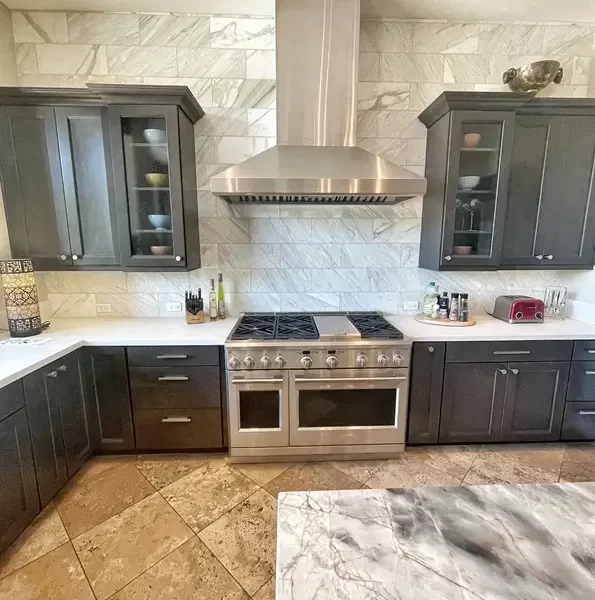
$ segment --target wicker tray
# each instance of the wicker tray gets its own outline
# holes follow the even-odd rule
[[[476,325],[476,320],[470,318],[467,322],[457,321],[451,321],[447,319],[434,319],[426,315],[422,314],[415,315],[415,320],[422,323],[427,324],[440,326],[453,327],[467,327]]]

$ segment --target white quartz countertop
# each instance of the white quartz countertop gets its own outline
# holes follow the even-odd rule
[[[38,338],[49,338],[48,342],[38,345],[0,346],[0,388],[83,346],[151,346],[222,345],[235,325],[238,318],[231,317],[222,321],[193,325],[188,325],[181,319],[154,318],[106,319],[99,318],[77,319],[53,319],[49,329]],[[8,338],[5,334],[0,340]]]

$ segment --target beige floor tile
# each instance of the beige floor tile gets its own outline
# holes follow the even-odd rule
[[[233,464],[234,468],[235,468],[247,476],[260,486],[264,486],[270,481],[285,471],[293,465],[293,463],[263,463],[261,464]]]
[[[595,481],[595,447],[579,446],[569,446],[566,450],[562,463],[560,473],[560,481],[578,482],[583,481]]]
[[[115,467],[122,466],[123,464],[131,461],[131,457],[118,455],[113,456],[100,456],[94,457],[85,463],[74,476],[73,480],[79,483],[87,479],[91,479],[100,474]]]
[[[52,501],[20,535],[0,557],[0,579],[60,546],[69,540],[67,533]]]
[[[276,583],[275,580],[275,576],[273,576],[253,597],[254,600],[275,600],[275,587]]]
[[[185,543],[114,595],[110,600],[248,600],[249,596],[200,540],[194,536]]]
[[[462,480],[471,466],[479,451],[477,447],[469,446],[438,446],[434,447],[421,447],[408,450],[405,454],[405,458],[421,462],[425,465],[454,477],[455,479]]]
[[[363,484],[382,466],[386,463],[386,460],[366,460],[356,461],[351,460],[347,461],[334,461],[330,463],[330,465],[347,475],[355,479]]]
[[[102,600],[109,597],[190,538],[193,533],[158,493],[156,493],[74,539],[73,543],[98,600]]]
[[[250,595],[254,594],[268,581],[275,571],[276,507],[276,500],[264,490],[259,490],[201,532],[198,536],[209,548],[233,576]]]
[[[423,463],[408,459],[404,457],[388,460],[370,479],[366,484],[367,487],[384,489],[391,488],[433,486],[455,486],[460,483],[460,479],[443,472]]]
[[[361,487],[362,483],[355,479],[336,469],[328,463],[314,463],[300,463],[287,470],[279,476],[268,483],[265,487],[267,491],[276,497],[279,492],[287,491],[356,489]]]
[[[0,600],[94,600],[93,594],[73,549],[71,544],[67,543],[60,546],[47,554],[0,580]]]
[[[213,522],[243,500],[259,489],[258,485],[224,461],[215,460],[161,490],[161,494],[190,526],[197,533]]]
[[[534,466],[530,466],[511,455],[500,452],[480,452],[463,481],[463,485],[486,484],[527,483],[543,483],[554,482],[558,480],[558,474],[542,470]]]
[[[549,472],[557,476],[559,473],[566,446],[562,444],[538,444],[532,445],[512,444],[510,445],[494,445],[482,447],[482,452],[495,452],[518,462],[523,465],[531,468],[535,467],[543,471]]]
[[[178,480],[199,468],[211,460],[214,456],[198,454],[196,455],[186,454],[174,455],[142,455],[137,458],[135,465],[154,487],[158,490]]]
[[[75,537],[101,523],[139,501],[155,492],[154,488],[149,484],[145,478],[132,463],[126,462],[99,473],[92,477],[86,476],[82,479],[76,478],[71,481],[59,496],[57,502],[57,509],[71,538]]]

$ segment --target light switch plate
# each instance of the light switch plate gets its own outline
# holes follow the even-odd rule
[[[112,312],[112,308],[111,304],[104,303],[106,304],[96,304],[96,309],[97,313],[110,313]]]
[[[404,310],[407,311],[417,311],[419,308],[419,302],[417,301],[408,301],[404,302]]]
[[[182,310],[182,303],[180,302],[169,302],[166,304],[166,308],[167,312],[181,312]]]

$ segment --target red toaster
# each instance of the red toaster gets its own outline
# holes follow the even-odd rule
[[[503,295],[497,297],[495,302],[494,309],[492,316],[512,324],[517,323],[544,323],[544,302],[539,299],[531,297],[518,295]]]

